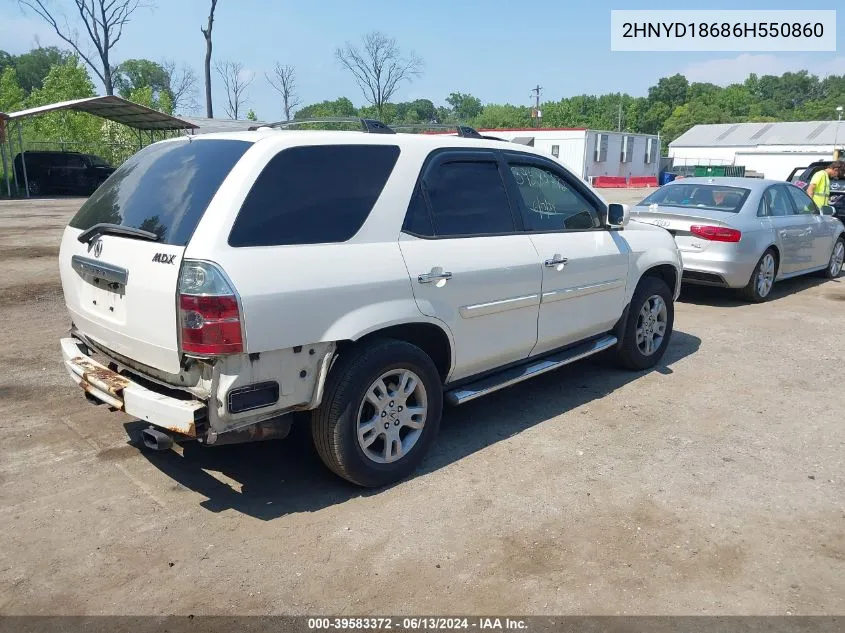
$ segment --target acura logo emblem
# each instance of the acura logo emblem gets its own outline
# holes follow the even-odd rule
[[[93,253],[95,257],[99,258],[102,252],[103,245],[102,240],[98,239],[94,242],[93,249]]]

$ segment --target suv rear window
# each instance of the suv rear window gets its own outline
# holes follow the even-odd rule
[[[302,146],[284,150],[272,158],[258,177],[242,206],[229,237],[229,244],[234,247],[307,244],[344,242],[349,239],[360,229],[380,195],[397,161],[400,151],[398,146],[384,145],[326,145],[322,146]]]
[[[85,203],[70,223],[70,227],[85,230],[98,223],[108,223],[148,230],[158,235],[161,243],[183,246],[187,244],[213,196],[230,171],[252,144],[245,141],[212,139],[200,140],[179,140],[150,145],[127,160]]]

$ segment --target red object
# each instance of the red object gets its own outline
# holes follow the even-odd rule
[[[658,185],[657,177],[653,176],[631,176],[629,179],[629,186],[634,187],[657,187]]]
[[[694,225],[690,227],[690,232],[694,235],[710,241],[727,242],[734,243],[740,241],[742,235],[740,231],[733,229],[724,227],[704,225]]]
[[[627,180],[625,177],[603,176],[598,176],[593,178],[593,186],[597,188],[623,188],[627,187]]]
[[[233,295],[219,296],[202,296],[181,294],[179,299],[182,348],[184,352],[206,355],[219,355],[241,353],[243,349],[242,328],[237,300]]]

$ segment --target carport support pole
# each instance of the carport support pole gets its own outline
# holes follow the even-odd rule
[[[3,171],[5,176],[7,193],[8,197],[11,198],[11,186],[8,168],[7,158],[6,143],[2,143],[0,146],[0,154],[2,154]]]
[[[25,153],[22,138],[22,125],[20,121],[18,121],[17,129],[18,133],[18,139],[21,152],[23,177],[24,179],[24,185],[26,197],[28,199],[30,198],[30,194],[28,186],[28,179],[27,174]]]
[[[139,145],[139,150],[143,148],[142,130],[139,127],[138,131]]]

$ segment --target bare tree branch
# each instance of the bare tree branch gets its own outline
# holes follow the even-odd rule
[[[93,46],[100,63],[94,63],[94,55],[83,50],[78,31],[72,27],[64,16],[64,25],[60,26],[56,12],[47,7],[50,0],[18,0],[20,6],[29,9],[51,26],[58,36],[72,47],[103,83],[106,93],[111,96],[114,92],[114,83],[109,56],[112,49],[120,40],[125,26],[137,10],[143,6],[140,0],[72,0],[90,42]]]
[[[246,92],[253,80],[255,75],[245,73],[242,63],[229,61],[219,61],[215,63],[215,68],[223,82],[226,93],[227,100],[227,104],[224,109],[229,117],[233,119],[238,119],[239,113],[247,103]]]
[[[183,110],[189,113],[195,112],[199,105],[197,101],[197,77],[193,69],[185,63],[177,70],[175,60],[162,60],[161,65],[169,77],[171,101],[174,113],[182,113]]]
[[[212,31],[217,0],[211,0],[210,10],[207,22],[207,27],[201,27],[201,31],[205,39],[206,45],[206,53],[204,63],[205,92],[206,98],[206,116],[213,119],[213,111],[211,73],[212,43]]]
[[[272,88],[278,92],[282,100],[284,120],[291,120],[293,113],[297,106],[301,104],[301,100],[297,92],[295,68],[290,65],[286,65],[276,62],[274,68],[272,76],[265,72],[265,77]]]
[[[395,39],[377,31],[364,35],[360,49],[347,42],[344,47],[336,49],[335,56],[339,63],[352,73],[366,100],[375,107],[381,118],[384,106],[397,91],[401,83],[422,75],[423,61],[412,52],[407,57],[403,57]]]

